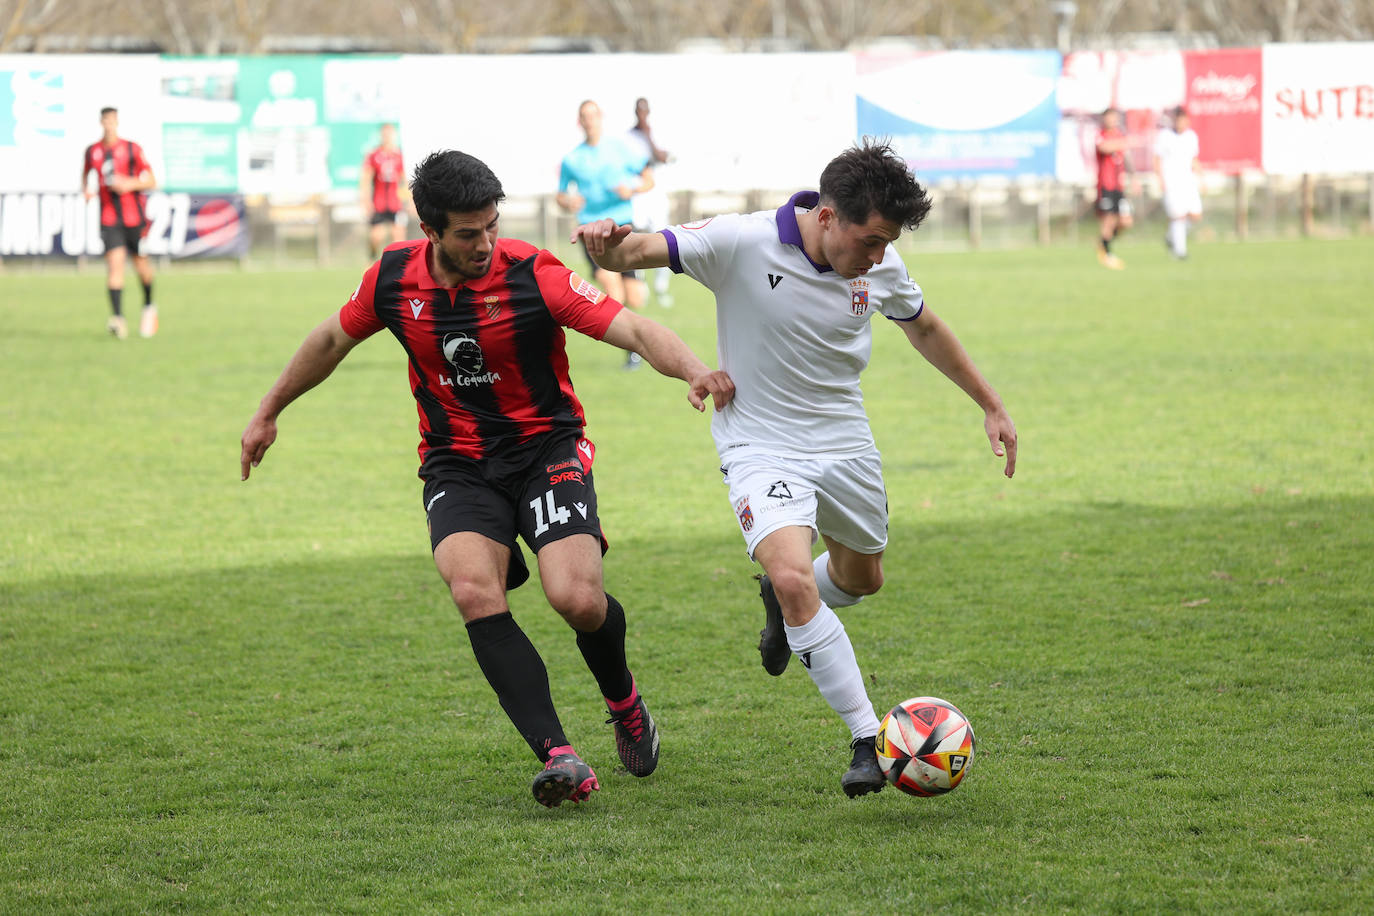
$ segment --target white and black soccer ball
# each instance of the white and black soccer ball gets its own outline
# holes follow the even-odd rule
[[[888,782],[903,792],[919,796],[929,796],[947,793],[957,787],[966,775],[974,758],[975,740],[971,724],[954,705],[942,699],[931,697],[919,697],[904,701],[888,712],[881,722],[876,741],[878,763]]]

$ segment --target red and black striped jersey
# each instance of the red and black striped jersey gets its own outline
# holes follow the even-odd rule
[[[338,314],[344,332],[360,340],[385,328],[392,332],[407,353],[411,386],[418,405],[421,461],[447,453],[479,460],[548,432],[580,433],[586,421],[569,376],[564,326],[600,340],[622,306],[563,265],[554,255],[522,241],[502,238],[497,240],[487,275],[452,289],[435,282],[428,267],[432,243],[423,239],[392,244],[365,274],[360,285]]]
[[[141,146],[131,141],[121,139],[111,147],[99,141],[88,146],[85,153],[82,176],[83,184],[91,170],[97,173],[102,226],[141,226],[146,220],[145,193],[141,191],[116,193],[109,184],[114,175],[137,177],[150,168]]]
[[[375,212],[399,212],[402,208],[400,197],[400,184],[405,176],[402,154],[399,149],[389,150],[380,146],[367,155],[364,161],[366,166],[372,170],[371,206]]]

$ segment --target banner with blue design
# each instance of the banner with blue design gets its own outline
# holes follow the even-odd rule
[[[856,97],[858,135],[887,138],[923,181],[994,176],[1053,176],[1055,169],[1055,148],[1059,117],[1056,90],[1061,64],[1060,55],[1054,51],[959,51],[947,52],[858,53]]]

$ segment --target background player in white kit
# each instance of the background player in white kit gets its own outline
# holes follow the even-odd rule
[[[877,312],[896,322],[922,356],[958,385],[985,411],[984,427],[996,456],[1006,455],[1005,475],[1013,476],[1016,453],[1016,430],[997,393],[985,380],[951,330],[924,303],[922,293],[891,246],[904,228],[915,229],[930,210],[930,198],[890,147],[866,141],[833,159],[822,172],[819,192],[799,192],[778,210],[724,216],[644,235],[604,219],[575,229],[596,261],[613,270],[668,266],[705,284],[717,297],[718,361],[736,384],[735,399],[713,417],[712,429],[736,515],[750,554],[763,568],[762,591],[767,618],[759,646],[765,669],[778,676],[795,653],[826,700],[851,729],[853,759],[840,784],[850,797],[880,790],[884,783],[873,748],[878,725],[850,640],[833,608],[855,604],[882,586],[882,556],[887,544],[887,508],[880,461],[864,410],[858,380],[871,352],[870,318]],[[811,558],[818,532],[828,550]]]
[[[1199,143],[1197,135],[1191,128],[1187,110],[1180,105],[1172,111],[1172,130],[1161,131],[1156,140],[1154,164],[1162,186],[1163,204],[1169,222],[1165,241],[1174,257],[1181,259],[1187,257],[1188,223],[1200,220],[1202,210],[1198,182],[1199,162]]]

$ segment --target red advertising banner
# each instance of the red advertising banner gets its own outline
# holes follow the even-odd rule
[[[1199,161],[1204,168],[1232,174],[1261,167],[1262,135],[1262,53],[1260,48],[1185,52],[1186,106],[1199,141]]]

